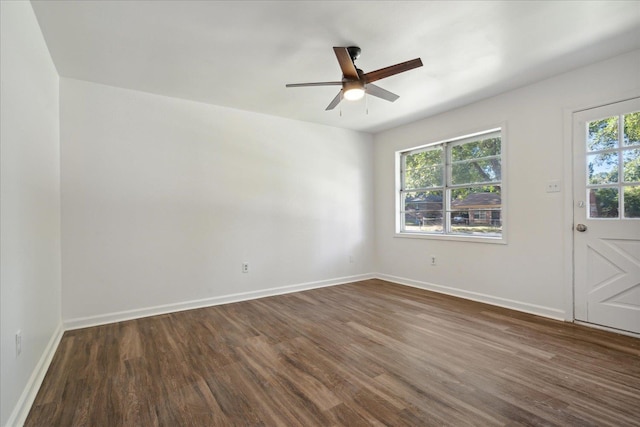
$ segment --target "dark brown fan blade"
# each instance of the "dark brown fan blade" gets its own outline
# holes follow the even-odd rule
[[[363,79],[366,83],[370,83],[390,76],[410,70],[422,66],[423,64],[420,58],[417,58],[412,60],[401,63],[370,72],[363,75]]]
[[[290,84],[286,84],[286,87],[299,87],[320,86],[327,86],[342,85],[342,82],[315,82],[311,83],[302,83]]]
[[[336,56],[343,74],[345,78],[355,80],[359,80],[359,75],[346,47],[333,47]]]
[[[393,93],[373,84],[367,84],[365,89],[367,94],[381,98],[388,101],[393,102],[399,98],[399,96]]]
[[[333,109],[339,104],[342,99],[342,89],[330,103],[326,108],[325,111],[328,111]]]

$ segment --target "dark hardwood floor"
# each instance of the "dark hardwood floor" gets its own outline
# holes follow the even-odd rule
[[[26,426],[326,426],[388,425],[392,426],[479,425],[640,426],[640,340],[376,280],[356,283],[65,332],[27,420]]]

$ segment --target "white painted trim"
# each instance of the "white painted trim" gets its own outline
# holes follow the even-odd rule
[[[475,292],[467,291],[459,289],[416,280],[378,273],[375,278],[403,285],[453,296],[519,311],[558,320],[565,320],[566,315],[563,310],[526,303]]]
[[[351,276],[272,288],[256,291],[246,292],[196,300],[118,312],[86,317],[63,320],[65,330],[71,330],[152,316],[195,309],[255,299],[279,295],[313,289],[344,284],[359,281],[371,279],[376,277],[370,273]]]
[[[95,326],[158,315],[256,299],[313,289],[339,285],[376,278],[398,284],[441,293],[488,304],[559,320],[573,320],[562,310],[494,296],[416,280],[379,273],[369,273],[327,280],[285,286],[256,291],[233,294],[197,300],[105,314],[101,315],[64,320],[64,327],[65,331]]]
[[[424,239],[431,240],[454,241],[475,243],[498,244],[506,245],[508,242],[502,237],[475,236],[469,235],[443,234],[434,234],[415,232],[396,232],[394,236],[396,238]]]
[[[573,268],[574,264],[573,243],[573,220],[574,214],[573,210],[574,206],[573,195],[574,191],[573,166],[573,121],[574,109],[564,109],[563,126],[564,142],[562,151],[563,159],[563,178],[564,182],[563,186],[564,194],[563,206],[564,210],[563,215],[563,281],[564,285],[563,294],[563,305],[566,315],[564,320],[569,321],[574,321],[575,317],[574,304]]]
[[[22,426],[26,420],[33,403],[40,388],[63,335],[64,331],[62,323],[59,323],[30,377],[6,424],[6,427]]]

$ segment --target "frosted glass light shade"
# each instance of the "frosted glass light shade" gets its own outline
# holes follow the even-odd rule
[[[344,95],[345,100],[353,101],[361,99],[363,97],[365,93],[364,89],[356,87],[357,88],[352,88],[345,90]]]

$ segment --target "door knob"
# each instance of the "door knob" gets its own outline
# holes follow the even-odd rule
[[[576,226],[576,230],[579,232],[585,232],[587,230],[587,226],[583,224],[577,224]]]

